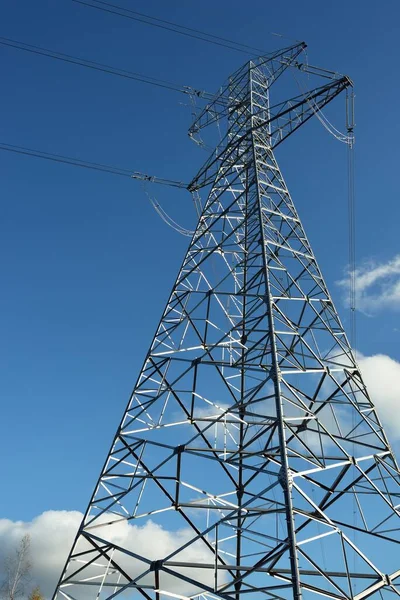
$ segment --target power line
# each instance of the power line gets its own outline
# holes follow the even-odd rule
[[[226,38],[205,32],[201,30],[185,26],[166,20],[151,16],[145,14],[131,9],[127,9],[124,7],[120,7],[104,1],[105,0],[91,0],[98,4],[112,6],[146,19],[174,27],[204,36],[228,43],[244,49],[263,54],[265,51],[261,49],[251,46]],[[281,34],[273,34],[279,36]]]
[[[96,4],[90,3],[83,0],[71,0],[74,2],[109,13],[114,14],[149,25],[174,32],[185,36],[231,49],[242,53],[255,55],[266,54],[264,50],[250,46],[196,29],[191,28],[169,21],[164,20],[154,17],[100,0],[90,0]]]
[[[346,97],[346,122],[348,134],[350,141],[348,148],[348,211],[349,233],[349,269],[350,281],[349,289],[350,311],[350,341],[356,355],[357,338],[356,309],[357,294],[356,283],[356,236],[355,197],[354,170],[354,129],[355,125],[354,116],[354,101],[355,97],[353,91],[349,93],[347,90]]]
[[[152,182],[179,188],[187,188],[187,184],[179,181],[170,180],[144,174],[136,171],[109,165],[74,158],[58,154],[45,152],[40,150],[0,142],[0,150],[2,150],[14,153],[38,158],[88,169],[105,172],[138,180]]]
[[[77,159],[62,155],[51,153],[49,153],[35,149],[13,145],[12,144],[0,143],[0,150],[4,150],[10,152],[30,156],[61,163],[68,164],[74,166],[106,172],[122,176],[130,177],[133,172],[126,169],[122,169],[118,167]]]
[[[95,70],[148,84],[178,92],[188,94],[193,94],[197,96],[208,100],[213,98],[213,94],[187,86],[180,85],[172,82],[152,77],[111,66],[71,55],[40,47],[7,38],[0,37],[0,45],[11,47],[38,55],[45,56],[57,60]]]

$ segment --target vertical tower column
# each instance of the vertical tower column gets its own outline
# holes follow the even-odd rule
[[[257,194],[258,217],[260,228],[260,244],[262,248],[262,258],[265,275],[265,301],[267,309],[268,328],[270,333],[272,366],[271,366],[275,397],[278,435],[281,455],[281,466],[279,478],[283,490],[285,501],[285,509],[293,591],[293,599],[301,600],[301,593],[298,558],[296,543],[296,531],[292,495],[292,478],[288,458],[284,409],[280,385],[281,375],[276,344],[275,323],[272,307],[273,302],[269,274],[269,263],[267,239],[265,235],[267,224],[263,211],[270,204],[269,197],[265,187],[272,178],[278,178],[283,181],[277,168],[271,160],[272,156],[270,128],[266,126],[262,127],[262,123],[269,122],[270,118],[269,105],[269,85],[265,73],[250,62],[249,69],[252,155]]]

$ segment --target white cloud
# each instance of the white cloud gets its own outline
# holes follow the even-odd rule
[[[58,578],[61,572],[62,566],[64,564],[82,518],[82,514],[77,511],[47,511],[35,518],[31,522],[15,521],[0,519],[0,540],[1,562],[3,563],[4,557],[13,554],[24,534],[29,534],[31,539],[32,587],[38,583],[48,598],[54,590]]]
[[[51,597],[68,555],[83,515],[76,511],[47,511],[28,522],[0,519],[0,561],[3,565],[4,557],[13,553],[24,535],[29,533],[31,540],[31,556],[32,568],[30,588],[38,584],[47,599]],[[169,531],[149,519],[143,526],[131,525],[125,520],[113,525],[113,531],[107,536],[117,544],[132,550],[140,550],[140,554],[151,560],[161,559],[186,543],[193,537],[193,533],[187,529]],[[191,545],[177,556],[177,560],[197,563],[210,562],[209,551],[198,542]],[[193,591],[193,587],[175,578],[164,576],[162,588],[185,595]],[[212,585],[213,571],[191,569],[190,575]],[[144,569],[138,561],[136,567],[132,567],[132,558],[129,571],[132,575],[137,569],[137,575]]]
[[[371,356],[365,356],[358,354],[358,363],[370,396],[377,409],[378,416],[382,422],[389,439],[394,442],[400,440],[400,363],[387,355],[382,354],[378,354]]]
[[[400,309],[400,254],[385,263],[378,264],[372,261],[367,262],[355,270],[356,306],[358,310],[367,313],[373,313],[383,308]],[[349,293],[350,275],[348,274],[346,278],[336,283],[346,290],[346,300],[349,304]]]

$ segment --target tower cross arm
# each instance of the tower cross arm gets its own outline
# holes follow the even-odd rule
[[[228,82],[222,87],[200,112],[193,122],[188,132],[190,137],[194,137],[202,129],[229,115],[233,108],[235,108],[235,102],[232,97],[232,93],[239,84],[244,75],[247,75],[247,62],[246,65],[238,70],[230,77]],[[306,47],[305,42],[299,42],[291,46],[258,58],[250,63],[252,69],[261,67],[267,72],[270,87],[279,78],[288,67],[298,66],[297,59],[300,54]],[[208,98],[209,95],[203,95],[202,98]]]
[[[234,156],[237,150],[250,131],[257,131],[259,136],[264,137],[265,144],[273,149],[280,144],[329,103],[338,95],[347,88],[353,85],[352,80],[347,76],[342,76],[324,85],[272,106],[267,119],[264,117],[265,111],[259,114],[249,111],[249,116],[240,133],[234,140],[226,145],[221,143],[222,151],[213,153],[190,183],[187,189],[194,191],[210,184],[214,179],[222,161],[228,162],[230,156]]]
[[[306,92],[289,100],[280,103],[270,108],[270,119],[256,125],[258,129],[265,125],[270,124],[270,144],[272,148],[276,147],[312,117],[320,111],[338,95],[346,89],[353,86],[352,80],[347,76],[341,76],[340,78],[329,82],[327,84]]]

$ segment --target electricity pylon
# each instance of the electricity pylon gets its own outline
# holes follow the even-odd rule
[[[342,91],[352,86],[349,78],[323,71],[327,83],[311,91],[272,105],[270,91],[287,68],[314,70],[297,62],[303,43],[243,65],[199,115],[190,132],[193,137],[205,126],[226,118],[228,133],[188,187],[192,192],[204,187],[209,193],[182,265],[56,591],[54,598],[84,599],[124,597],[160,600],[165,597],[233,600],[267,598],[276,600],[320,596],[336,599],[393,598],[400,594],[399,470],[384,431],[367,392],[347,338],[274,155],[274,148]]]

